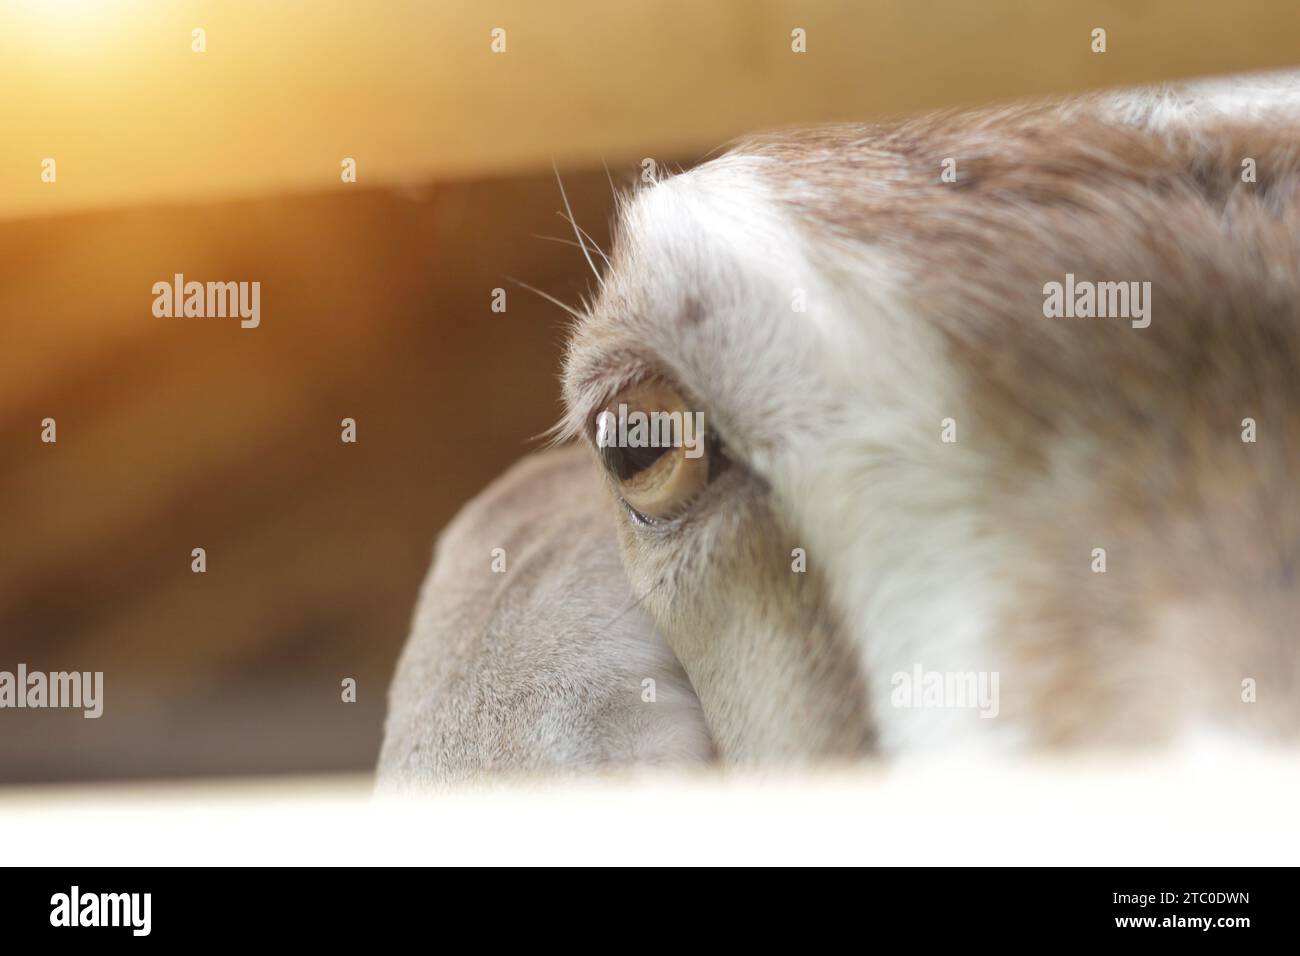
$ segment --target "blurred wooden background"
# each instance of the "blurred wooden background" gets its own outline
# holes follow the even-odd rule
[[[437,532],[461,504],[536,443],[530,440],[558,418],[557,377],[564,313],[503,278],[509,274],[572,301],[588,282],[579,250],[532,235],[570,236],[553,175],[404,190],[337,192],[324,196],[101,212],[7,224],[0,236],[0,669],[105,671],[105,716],[89,721],[76,711],[0,710],[0,782],[213,773],[362,769],[374,765],[388,681]],[[197,280],[261,280],[262,326],[245,330],[234,319],[153,318],[151,286],[178,271]],[[579,220],[604,244],[612,191],[603,171],[564,175]],[[40,421],[57,419],[57,445],[40,443]],[[358,420],[358,443],[339,441],[344,416]],[[207,548],[208,572],[191,573],[193,547]],[[507,288],[507,312],[490,311],[492,288]],[[357,679],[358,702],[342,703],[340,681]]]
[[[171,199],[183,201],[331,188],[343,156],[357,159],[360,182],[372,185],[509,175],[548,168],[552,157],[571,168],[699,155],[758,127],[863,119],[994,100],[1291,65],[1300,57],[1296,0],[796,0],[389,0],[366,4],[349,0],[8,0],[0,8],[0,75],[6,135],[0,137],[0,217]],[[46,156],[58,160],[57,186],[40,181],[40,162]],[[1106,53],[1092,53],[1091,30],[1107,30]],[[192,30],[205,30],[205,53],[192,53]],[[793,53],[791,32],[805,30],[806,53]],[[505,52],[492,52],[492,30],[505,30]]]

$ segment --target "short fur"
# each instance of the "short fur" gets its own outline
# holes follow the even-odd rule
[[[680,667],[629,592],[620,564],[608,502],[586,454],[575,448],[535,456],[516,466],[466,506],[443,534],[392,689],[379,771],[380,784],[389,792],[529,774],[589,771],[637,765],[702,763],[711,759],[714,752],[697,701]],[[493,573],[493,548],[504,550],[504,572]],[[653,682],[653,703],[647,700],[648,680]]]
[[[732,463],[676,523],[647,527],[616,513],[626,578],[690,677],[719,752],[730,761],[1072,745],[1165,743],[1207,727],[1263,740],[1294,740],[1300,732],[1300,492],[1291,469],[1300,458],[1300,87],[1292,74],[770,136],[746,141],[721,158],[639,191],[623,203],[612,263],[595,303],[574,333],[565,367],[566,433],[590,441],[592,416],[622,389],[650,376],[673,383],[716,433]],[[1154,319],[1146,330],[1117,319],[1051,319],[1042,314],[1044,285],[1072,273],[1082,279],[1151,281]],[[967,709],[893,707],[892,674],[924,669],[999,673],[1001,713],[990,721]],[[1257,420],[1258,442],[1241,442],[1241,420]],[[1093,573],[1093,548],[1107,549],[1107,573]],[[791,570],[793,548],[807,552],[807,573]],[[956,160],[957,182],[941,181],[944,159]],[[1243,159],[1254,159],[1257,182],[1242,182]],[[940,440],[943,420],[955,422],[957,441]],[[1246,680],[1258,683],[1256,703],[1241,700]]]

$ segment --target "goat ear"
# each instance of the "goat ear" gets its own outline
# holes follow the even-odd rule
[[[697,699],[676,658],[631,594],[618,549],[614,508],[598,466],[585,449],[572,447],[547,451],[520,462],[465,507],[442,534],[392,686],[379,770],[381,789],[472,781],[491,771],[550,772],[637,763],[699,762],[711,758],[713,749]]]

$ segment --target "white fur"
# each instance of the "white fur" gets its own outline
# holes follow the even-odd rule
[[[665,338],[655,344],[683,382],[690,383],[733,449],[772,484],[774,496],[805,535],[808,559],[829,574],[835,599],[854,626],[882,748],[888,752],[1004,744],[1017,736],[1004,720],[980,720],[973,711],[936,709],[901,710],[890,705],[890,677],[919,663],[929,671],[1007,670],[989,635],[996,609],[1007,599],[997,574],[1010,543],[981,537],[972,525],[966,446],[940,443],[941,419],[962,415],[931,326],[899,305],[896,289],[908,270],[882,249],[856,248],[850,260],[825,260],[825,249],[812,250],[755,169],[763,160],[740,156],[708,164],[640,194],[626,221],[644,268],[691,282],[716,278],[728,307],[711,310],[712,337],[734,342],[726,363],[689,341]],[[700,266],[689,278],[662,262],[686,258]],[[807,290],[808,313],[791,311],[791,289]],[[744,380],[727,379],[723,365],[740,371]],[[793,375],[792,366],[814,371]]]
[[[1172,84],[1149,89],[1126,90],[1101,95],[1100,110],[1118,122],[1161,131],[1175,132],[1189,127],[1224,119],[1253,122],[1275,115],[1294,115],[1300,111],[1300,72],[1285,71],[1213,78],[1185,84]],[[1078,110],[1095,110],[1099,103],[1085,100],[1069,104],[1063,110],[1066,114]]]

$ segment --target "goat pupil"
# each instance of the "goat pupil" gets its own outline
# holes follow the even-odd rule
[[[627,447],[607,446],[601,450],[607,468],[621,481],[625,481],[653,465],[669,449],[665,446],[653,447]]]

